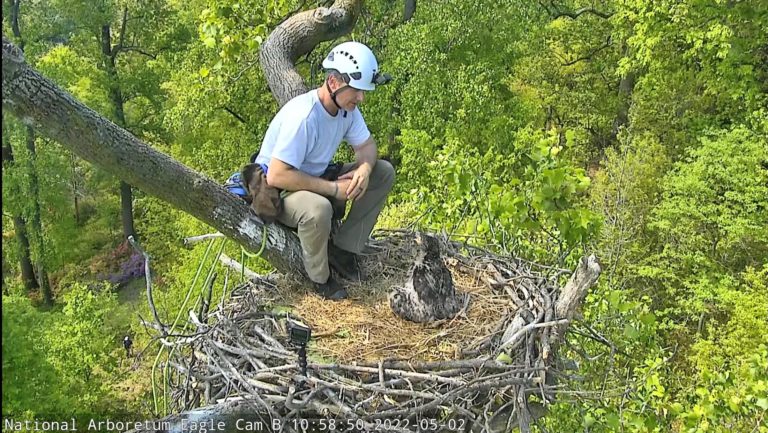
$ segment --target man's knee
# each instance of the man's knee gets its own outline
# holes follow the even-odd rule
[[[322,197],[318,196],[318,199],[308,201],[305,206],[305,217],[302,222],[304,224],[313,224],[319,227],[328,227],[330,230],[331,221],[333,214],[333,209],[330,201]]]
[[[394,168],[389,161],[380,159],[377,162],[372,174],[372,177],[376,178],[380,184],[385,185],[391,186],[394,184],[395,172]]]

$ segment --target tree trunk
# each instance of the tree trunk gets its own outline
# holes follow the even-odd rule
[[[28,166],[30,182],[30,197],[33,203],[32,212],[30,221],[34,235],[33,236],[37,256],[35,264],[37,274],[38,284],[42,292],[44,303],[50,307],[53,303],[53,298],[46,269],[44,263],[46,255],[45,250],[44,233],[41,220],[41,214],[39,198],[39,188],[37,172],[35,140],[35,130],[31,127],[27,125],[27,139],[26,143],[29,154],[29,162]]]
[[[406,22],[410,20],[413,16],[416,10],[416,0],[405,0],[404,5],[404,15],[403,22]]]
[[[79,198],[78,196],[79,192],[78,188],[79,184],[79,179],[77,167],[77,162],[74,155],[71,155],[70,161],[72,170],[71,173],[71,181],[72,191],[74,203],[74,216],[77,227],[81,225],[80,213],[79,208]]]
[[[126,240],[130,236],[132,236],[138,241],[138,237],[135,232],[134,225],[132,202],[133,198],[132,189],[128,183],[121,181],[120,184],[121,210],[121,215],[123,231],[123,235]]]
[[[629,124],[629,112],[632,101],[632,95],[635,85],[637,76],[635,71],[630,71],[620,79],[618,91],[619,103],[617,111],[611,127],[610,144],[616,144],[618,136],[621,129]],[[625,40],[621,45],[622,54],[626,57],[629,53],[629,48]]]
[[[119,178],[151,195],[155,196],[210,225],[251,251],[258,251],[261,246],[263,224],[243,201],[210,179],[151,147],[81,103],[24,63],[23,53],[7,39],[3,39],[3,107],[27,124],[66,147],[82,158],[112,173]],[[266,228],[267,241],[263,257],[281,272],[292,272],[305,275],[299,242],[294,232],[282,225],[268,224]]]
[[[102,26],[101,38],[102,54],[104,55],[105,67],[109,80],[109,94],[113,106],[115,123],[121,127],[126,128],[123,100],[116,64],[116,52],[113,51],[111,39],[111,27],[108,23],[107,25]],[[120,181],[120,186],[121,208],[121,215],[124,239],[133,236],[138,242],[138,238],[135,231],[132,206],[133,202],[133,198],[131,186],[124,181]],[[124,21],[126,18],[127,11],[124,11]]]
[[[30,249],[26,222],[18,212],[14,210],[12,217],[15,235],[18,245],[18,250],[22,280],[26,291],[29,292],[39,288],[30,256]],[[4,115],[3,113],[2,124],[2,135],[3,145],[2,149],[3,165],[3,170],[13,167],[14,163],[13,149],[10,140],[10,136],[6,129]],[[20,198],[21,194],[14,185],[10,197]]]
[[[634,72],[630,70],[620,81],[618,93],[620,99],[617,114],[612,126],[611,137],[611,142],[615,143],[621,128],[628,125],[629,121],[629,110],[631,106],[632,94],[635,85],[636,77]]]
[[[5,280],[7,276],[11,273],[10,266],[6,259],[6,255],[2,255],[2,279],[3,295],[10,295],[9,286],[5,284]]]
[[[21,216],[14,216],[13,219],[15,234],[18,244],[20,259],[20,265],[22,280],[26,291],[29,292],[36,290],[40,287],[38,283],[30,256],[30,248],[29,239],[27,233],[26,223]]]
[[[309,52],[319,43],[337,38],[351,31],[355,24],[359,13],[359,5],[357,0],[336,0],[330,8],[321,7],[296,14],[282,23],[273,31],[262,45],[260,55],[260,62],[270,89],[273,95],[281,106],[296,96],[308,91],[301,76],[295,68],[295,61],[301,56]]]

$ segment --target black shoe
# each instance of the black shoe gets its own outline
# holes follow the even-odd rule
[[[361,280],[360,269],[358,262],[357,255],[351,252],[342,249],[330,243],[328,256],[329,264],[339,275],[348,280],[357,282]]]
[[[332,300],[340,300],[348,298],[348,292],[330,275],[328,279],[325,283],[313,283],[315,292],[325,299]]]

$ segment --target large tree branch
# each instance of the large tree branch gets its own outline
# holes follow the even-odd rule
[[[2,72],[2,91],[3,107],[27,125],[32,125],[41,133],[57,141],[84,159],[112,173],[119,178],[151,195],[155,196],[210,225],[250,250],[258,251],[261,246],[263,225],[244,202],[207,177],[194,171],[137,139],[127,131],[87,107],[26,64],[22,51],[3,37]],[[281,271],[304,274],[299,243],[294,233],[282,225],[268,224],[266,228],[266,246],[263,257]]]
[[[312,50],[318,43],[334,39],[349,32],[353,27],[359,14],[359,0],[336,0],[330,8],[322,7],[296,14],[276,27],[261,47],[260,60],[270,89],[281,106],[297,95],[304,93],[308,90],[302,78],[295,67],[295,63],[298,58]]]

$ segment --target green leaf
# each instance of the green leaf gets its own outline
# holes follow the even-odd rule
[[[596,419],[590,414],[588,413],[584,416],[583,425],[586,429],[590,427],[596,423]]]
[[[671,410],[673,414],[681,414],[684,410],[684,408],[682,404],[678,402],[673,402],[675,403],[670,404],[670,410]]]
[[[653,325],[656,321],[656,315],[652,313],[644,313],[639,316],[639,318],[640,322],[647,326]]]
[[[624,332],[623,330],[624,335],[631,339],[636,339],[640,334],[640,333],[636,327],[630,324],[626,324],[624,328]]]
[[[757,400],[756,405],[762,409],[764,410],[768,410],[768,398],[761,398]]]

